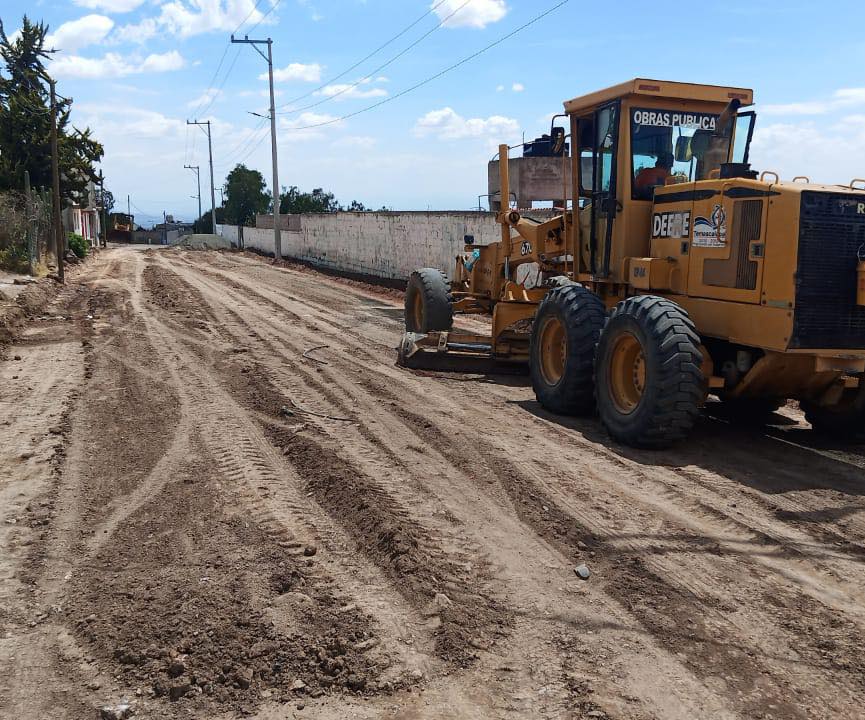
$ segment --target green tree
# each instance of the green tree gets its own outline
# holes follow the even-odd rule
[[[249,225],[254,224],[256,214],[265,213],[270,209],[271,201],[264,178],[259,171],[248,169],[244,164],[238,164],[227,176],[225,186],[225,194],[226,198],[224,210],[226,223],[234,225]]]
[[[295,186],[291,186],[280,195],[280,214],[327,213],[336,212],[342,209],[333,194],[320,188],[313,189],[311,193],[303,193]]]
[[[9,39],[0,20],[0,149],[0,189],[22,189],[24,170],[29,172],[32,187],[51,187],[50,98],[45,61],[52,52],[44,49],[48,26],[42,23],[33,23],[24,15],[21,32],[14,40]],[[58,134],[58,159],[61,177],[61,199],[86,204],[88,182],[96,179],[94,165],[104,154],[102,146],[92,136],[90,129],[79,130],[70,124],[71,99],[58,98],[57,118]]]
[[[214,232],[212,226],[212,216],[208,209],[197,219],[193,223],[193,232],[199,234],[211,234]],[[225,207],[217,207],[215,211],[217,225],[221,225],[225,223]]]

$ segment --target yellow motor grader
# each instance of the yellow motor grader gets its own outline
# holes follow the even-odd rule
[[[688,435],[709,393],[752,418],[772,412],[788,399],[798,400],[813,428],[858,442],[865,438],[865,181],[855,179],[847,185],[818,185],[801,176],[784,182],[773,172],[752,172],[748,159],[755,117],[750,89],[637,79],[565,102],[568,127],[555,128],[570,144],[561,155],[564,183],[560,214],[536,221],[510,205],[508,146],[500,146],[499,183],[501,240],[479,247],[468,241],[450,282],[439,269],[423,268],[410,275],[406,295],[406,333],[398,352],[403,366],[470,370],[527,363],[538,402],[558,414],[598,414],[613,437],[626,444],[658,448]],[[453,313],[486,313],[492,315],[490,335],[454,331]]]

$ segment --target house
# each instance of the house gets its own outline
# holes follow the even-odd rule
[[[96,207],[95,186],[91,181],[88,186],[88,196],[86,204],[74,203],[69,207],[63,209],[62,216],[62,223],[65,232],[81,235],[88,243],[92,247],[98,246],[101,229],[101,208]]]

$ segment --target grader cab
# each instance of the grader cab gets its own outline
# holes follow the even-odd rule
[[[797,399],[814,428],[856,441],[865,439],[865,181],[855,180],[846,185],[818,185],[801,176],[787,182],[768,170],[758,177],[747,162],[756,114],[742,110],[754,102],[750,89],[638,79],[566,102],[568,152],[562,153],[566,182],[560,215],[536,221],[510,205],[508,147],[500,146],[500,241],[481,247],[467,244],[450,281],[436,268],[413,272],[406,293],[406,333],[398,352],[402,366],[476,369],[527,364],[537,399],[549,411],[564,414],[598,414],[615,439],[635,446],[660,447],[687,436],[708,394],[753,417],[769,413],[789,399]],[[491,334],[471,334],[453,329],[453,313],[490,313]]]

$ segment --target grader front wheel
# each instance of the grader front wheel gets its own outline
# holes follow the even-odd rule
[[[692,322],[684,310],[669,300],[653,296],[637,296],[621,302],[614,308],[602,332],[595,359],[595,390],[598,410],[602,420],[613,437],[626,444],[644,447],[662,447],[685,437],[694,424],[705,394],[700,343]]]
[[[414,271],[409,278],[405,296],[405,323],[407,332],[425,333],[433,331],[449,331],[453,324],[452,296],[446,276],[439,270],[432,268],[423,268]]]

